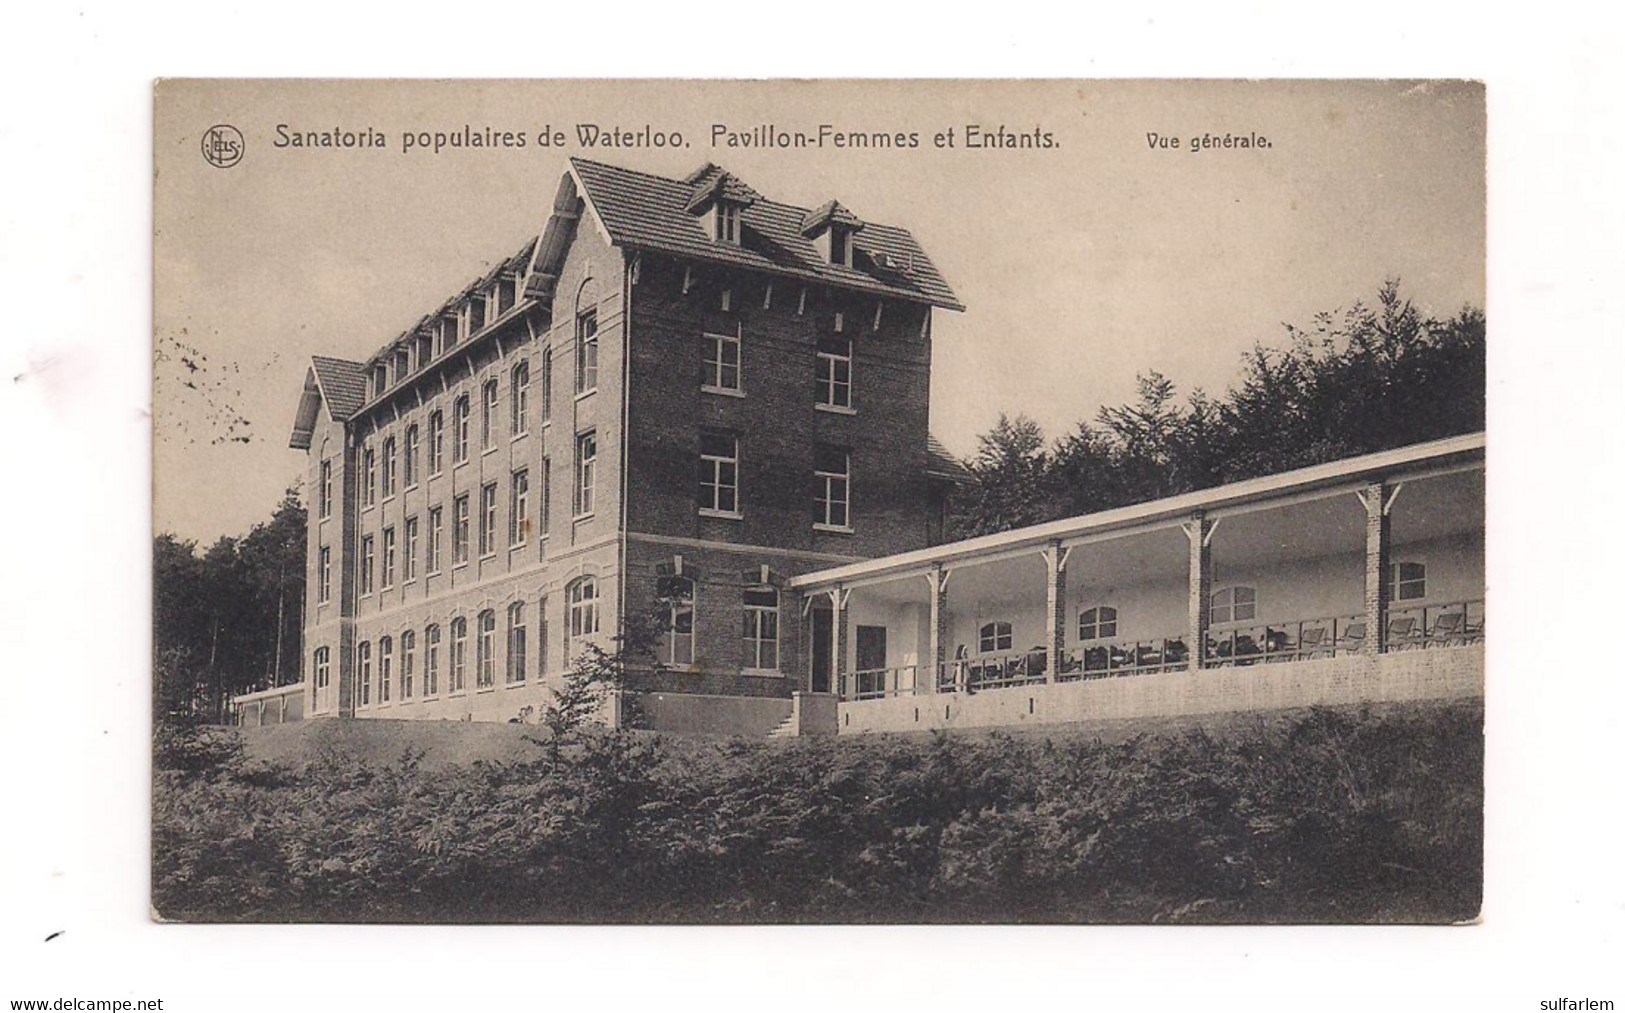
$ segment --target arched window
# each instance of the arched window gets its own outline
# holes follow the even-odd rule
[[[403,482],[405,487],[410,488],[418,484],[418,465],[419,427],[415,424],[411,424],[406,430],[404,439],[403,460]]]
[[[1007,621],[994,621],[982,625],[979,632],[979,651],[984,654],[1007,652],[1013,648],[1012,625]]]
[[[379,642],[379,668],[378,693],[379,703],[388,703],[391,698],[393,667],[393,640],[388,636],[383,636]]]
[[[442,472],[444,461],[444,422],[443,413],[437,409],[429,415],[426,455],[428,473],[433,476]]]
[[[597,633],[599,628],[598,599],[595,577],[583,576],[570,583],[566,589],[567,613],[565,656],[568,663],[575,641]]]
[[[497,379],[490,379],[483,386],[481,427],[481,449],[488,449],[494,446],[496,435],[496,422],[499,400],[499,391]]]
[[[1078,638],[1084,641],[1100,639],[1109,639],[1117,636],[1118,616],[1117,610],[1110,606],[1099,606],[1080,612]]]
[[[330,649],[326,646],[316,648],[313,656],[314,684],[314,689],[319,692],[329,687],[331,675],[330,656]]]
[[[466,687],[467,629],[466,618],[458,617],[451,622],[450,674],[448,691],[452,693],[463,692]]]
[[[470,402],[466,394],[457,398],[454,404],[453,458],[455,462],[467,461],[469,450],[470,426]]]
[[[425,642],[423,692],[424,697],[432,697],[438,694],[441,640],[441,628],[436,624],[431,624],[425,628]]]
[[[413,698],[415,687],[415,656],[415,631],[405,630],[400,635],[400,694],[402,701]]]
[[[525,682],[527,673],[527,634],[524,602],[517,601],[510,604],[507,613],[507,639],[506,682],[511,683]]]
[[[355,696],[355,706],[366,706],[370,705],[372,669],[371,643],[361,642],[357,648],[357,670]]]
[[[397,443],[395,437],[390,436],[383,442],[381,468],[382,494],[386,499],[396,494],[396,487]]]
[[[694,580],[678,575],[665,575],[658,578],[656,592],[663,608],[665,625],[662,659],[667,665],[688,666],[694,663],[694,644],[695,587]]]
[[[776,588],[768,585],[746,588],[743,593],[745,654],[744,666],[748,671],[777,672],[779,665],[779,594]]]
[[[1387,585],[1386,591],[1388,602],[1425,599],[1427,595],[1425,563],[1411,561],[1391,563],[1386,577]]]
[[[1256,590],[1250,586],[1238,585],[1217,590],[1211,595],[1210,623],[1217,624],[1252,620],[1256,618]]]
[[[477,688],[490,688],[494,686],[494,648],[495,622],[494,611],[487,609],[477,615]]]

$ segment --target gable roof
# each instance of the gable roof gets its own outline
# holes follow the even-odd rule
[[[312,356],[312,367],[331,418],[336,421],[342,421],[354,415],[362,406],[366,399],[365,374],[363,364],[351,361],[322,356]]]
[[[934,436],[928,434],[926,452],[926,474],[930,477],[936,478],[963,485],[974,485],[979,484],[977,477]]]
[[[734,185],[754,194],[747,186],[716,166],[704,166],[687,180],[676,180],[574,157],[569,165],[613,244],[657,251],[814,281],[844,289],[896,297],[954,310],[965,309],[937,269],[907,229],[867,222],[853,238],[855,266],[828,264],[801,230],[815,212],[759,197],[741,212],[747,236],[741,245],[714,242],[706,233],[700,220],[687,209],[697,190]]]

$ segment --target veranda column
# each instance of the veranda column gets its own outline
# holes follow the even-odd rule
[[[1388,603],[1387,575],[1390,559],[1390,511],[1394,489],[1384,482],[1367,484],[1359,496],[1366,508],[1365,570],[1364,579],[1364,616],[1366,635],[1362,651],[1367,654],[1378,654],[1385,650]]]
[[[845,698],[846,651],[848,642],[846,607],[851,591],[839,585],[829,592],[832,606],[831,628],[832,652],[831,664],[832,680],[832,688],[838,697]]]
[[[1065,645],[1066,621],[1066,563],[1071,550],[1063,547],[1060,539],[1053,539],[1043,554],[1046,565],[1046,644],[1047,650],[1046,681],[1054,684],[1060,671]]]
[[[1202,668],[1207,641],[1212,575],[1210,543],[1214,527],[1213,522],[1203,512],[1195,512],[1183,526],[1189,540],[1188,612],[1189,665],[1192,672]]]
[[[915,682],[915,693],[935,693],[946,659],[945,654],[948,637],[947,585],[951,571],[939,564],[934,564],[926,576],[930,593],[930,612],[927,649],[924,656],[926,670],[923,678],[917,675]]]

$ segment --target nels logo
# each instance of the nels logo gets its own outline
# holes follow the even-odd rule
[[[218,168],[229,168],[236,165],[242,159],[245,149],[244,137],[237,128],[228,124],[221,124],[210,127],[203,135],[201,145],[203,157],[212,165]]]

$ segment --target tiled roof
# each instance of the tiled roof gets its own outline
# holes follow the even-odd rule
[[[312,356],[312,365],[330,416],[337,421],[346,420],[360,410],[366,400],[366,386],[364,368],[361,363],[321,356]]]
[[[944,479],[960,484],[977,484],[977,477],[961,462],[933,435],[928,435],[926,473],[930,476]]]
[[[570,164],[614,243],[802,278],[851,290],[900,297],[958,311],[964,307],[908,230],[869,222],[853,239],[856,266],[827,264],[801,230],[809,210],[759,198],[741,213],[747,236],[740,246],[715,242],[706,235],[699,218],[685,210],[696,188],[715,181],[709,175],[723,171],[714,166],[692,175],[689,181],[675,180],[573,157]]]
[[[840,224],[855,230],[863,229],[865,223],[838,201],[832,199],[805,217],[801,225],[801,233],[806,236],[814,236],[830,223]]]

